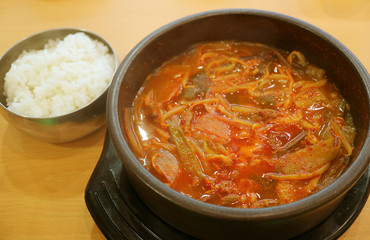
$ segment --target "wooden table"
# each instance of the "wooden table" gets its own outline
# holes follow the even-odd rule
[[[370,3],[366,0],[282,0],[278,1],[272,0],[255,1],[243,0],[189,0],[185,1],[165,0],[137,0],[133,1],[115,0],[0,0],[0,55],[15,43],[25,37],[39,31],[57,27],[75,27],[84,28],[100,34],[111,43],[121,61],[131,48],[147,35],[159,27],[173,20],[201,11],[224,8],[249,8],[270,10],[293,16],[309,22],[328,32],[348,47],[360,60],[369,71],[370,69]],[[12,240],[21,239],[61,239],[96,240],[105,238],[96,226],[87,209],[84,200],[84,190],[101,152],[106,128],[101,129],[89,137],[71,143],[59,144],[50,144],[33,139],[13,128],[4,118],[0,117],[0,239]],[[370,202],[367,203],[362,212],[352,226],[340,239],[370,239]]]

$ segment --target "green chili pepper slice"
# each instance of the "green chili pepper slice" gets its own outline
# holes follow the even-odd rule
[[[172,138],[176,146],[178,153],[180,157],[180,161],[185,171],[202,179],[206,176],[205,175],[202,170],[202,168],[197,158],[190,145],[182,131],[181,128],[168,120],[167,119],[167,123],[169,124],[169,131]]]

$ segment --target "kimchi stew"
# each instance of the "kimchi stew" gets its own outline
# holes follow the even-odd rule
[[[306,197],[329,185],[346,169],[352,152],[355,130],[350,113],[349,106],[334,84],[329,81],[324,70],[310,63],[300,51],[287,52],[263,44],[247,42],[221,41],[194,45],[185,52],[164,63],[161,67],[148,76],[134,101],[132,108],[125,108],[126,117],[123,121],[131,148],[144,167],[161,181],[180,193],[198,200],[217,205],[242,208],[257,208],[275,206],[290,203]]]

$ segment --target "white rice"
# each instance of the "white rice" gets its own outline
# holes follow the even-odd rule
[[[5,76],[4,92],[7,101],[8,109],[19,114],[31,117],[51,117],[69,113],[82,107],[88,104],[103,92],[107,87],[111,81],[114,73],[115,61],[113,54],[108,54],[108,47],[97,40],[93,40],[85,34],[81,32],[67,36],[62,40],[50,40],[45,46],[43,50],[34,50],[22,53],[17,60],[13,62],[10,69]]]

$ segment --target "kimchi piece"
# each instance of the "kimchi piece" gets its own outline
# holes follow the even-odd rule
[[[290,203],[306,197],[324,188],[335,180],[346,169],[352,153],[355,130],[350,113],[349,106],[336,87],[327,78],[324,70],[310,63],[300,51],[287,52],[258,43],[223,41],[198,44],[193,46],[184,53],[169,60],[149,76],[135,98],[132,108],[123,109],[129,117],[125,119],[126,133],[133,150],[139,160],[147,170],[164,183],[187,196],[209,203],[223,206],[243,208],[258,208],[275,206]]]

